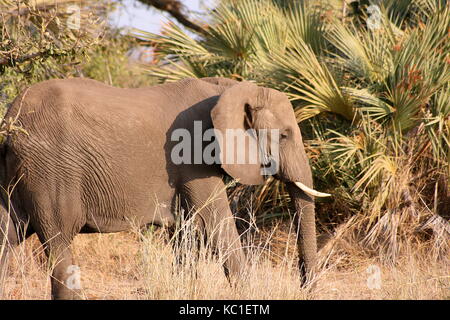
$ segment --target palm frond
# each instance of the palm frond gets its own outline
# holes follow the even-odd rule
[[[352,120],[354,116],[352,103],[340,88],[331,72],[325,64],[320,63],[313,51],[306,43],[299,41],[298,47],[289,51],[284,54],[276,53],[272,55],[274,66],[280,70],[279,73],[287,75],[283,82],[289,90],[289,94],[292,100],[301,100],[307,102],[306,108],[301,110],[307,115],[314,115],[322,111],[328,111],[343,115],[347,120]]]

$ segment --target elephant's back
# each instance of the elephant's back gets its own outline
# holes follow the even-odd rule
[[[26,122],[26,117],[32,114],[38,114],[48,117],[56,117],[81,112],[102,118],[106,121],[108,115],[115,114],[132,116],[137,113],[143,113],[145,107],[146,99],[140,90],[112,87],[95,80],[82,78],[73,78],[69,79],[56,79],[44,81],[33,85],[25,89],[14,101],[11,107],[7,112],[6,116],[13,117],[17,117]],[[43,122],[38,125],[45,125]]]
[[[128,133],[132,136],[144,124],[152,128],[154,124],[165,122],[167,118],[159,117],[160,112],[148,112],[150,90],[145,91],[112,87],[91,79],[75,78],[71,79],[49,80],[31,86],[24,90],[15,100],[5,115],[5,120],[10,122],[15,121],[16,127],[20,124],[21,132],[27,132],[28,136],[47,140],[51,134],[56,138],[66,135],[80,135],[79,139],[86,135],[94,135],[98,138],[107,140],[115,138],[121,138]],[[22,140],[20,135],[13,135],[11,140],[17,144]]]

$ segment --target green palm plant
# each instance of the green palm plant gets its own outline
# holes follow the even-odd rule
[[[283,8],[274,4],[270,1],[249,0],[244,2],[224,1],[212,11],[206,35],[191,36],[176,25],[171,23],[164,26],[160,35],[135,30],[136,36],[147,41],[155,47],[155,59],[160,64],[149,66],[151,74],[164,80],[166,76],[170,80],[176,80],[180,78],[197,74],[198,68],[210,75],[224,76],[262,81],[266,78],[265,73],[259,73],[270,60],[270,53],[288,50],[288,46],[295,49],[297,41],[305,41],[318,51],[323,44],[324,37],[321,31],[323,25],[310,7],[295,5],[300,11],[291,13],[287,16]]]
[[[379,246],[387,251],[391,260],[395,260],[400,249],[400,227],[409,219],[422,221],[436,214],[437,202],[446,200],[447,191],[436,195],[437,181],[447,181],[449,187],[450,133],[450,44],[448,32],[450,28],[450,5],[442,0],[378,1],[381,15],[379,29],[370,29],[364,22],[368,15],[362,10],[362,17],[351,19],[341,14],[344,1],[303,1],[297,2],[262,0],[237,1],[223,0],[212,12],[204,34],[191,36],[174,24],[167,24],[160,35],[136,31],[137,36],[155,46],[155,63],[147,67],[148,71],[160,81],[172,81],[187,77],[219,76],[249,80],[286,92],[293,103],[298,121],[303,128],[316,182],[322,190],[328,188],[334,195],[334,205],[329,203],[319,204],[319,216],[328,222],[333,220],[332,212],[344,211],[359,218],[352,221],[368,247]],[[288,203],[282,184],[271,179],[265,186],[248,188],[236,187],[231,191],[235,195],[252,193],[261,220],[282,215]],[[361,1],[361,9],[368,6]]]

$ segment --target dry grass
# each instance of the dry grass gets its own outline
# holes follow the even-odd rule
[[[248,272],[236,288],[230,287],[222,271],[220,258],[211,256],[204,247],[199,250],[199,263],[196,273],[191,264],[194,254],[188,239],[182,240],[181,250],[188,251],[186,261],[180,265],[174,264],[174,253],[165,233],[159,230],[143,235],[135,232],[111,234],[78,235],[74,241],[73,250],[76,262],[82,269],[82,291],[85,299],[450,299],[450,266],[447,259],[438,261],[433,257],[427,255],[427,250],[412,249],[401,257],[397,266],[383,266],[378,258],[369,258],[345,249],[345,245],[334,239],[321,250],[322,266],[318,276],[316,288],[312,291],[300,289],[295,266],[294,241],[287,225],[278,225],[253,236],[253,245],[247,247],[249,264]],[[46,267],[46,260],[39,242],[34,236],[17,248],[11,258],[2,299],[50,299],[49,271]],[[370,265],[380,266],[381,275],[381,289],[370,289],[367,284],[369,274],[367,270]]]

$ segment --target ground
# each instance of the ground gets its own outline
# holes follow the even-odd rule
[[[202,250],[197,276],[195,277],[188,262],[177,269],[173,263],[173,252],[162,232],[152,232],[143,237],[134,232],[111,234],[78,235],[74,241],[73,250],[76,264],[80,266],[83,296],[87,299],[450,299],[450,269],[448,263],[441,261],[429,262],[426,257],[412,253],[402,258],[401,262],[394,266],[388,266],[378,263],[376,258],[347,257],[340,259],[322,254],[322,261],[329,259],[320,270],[315,289],[310,291],[299,288],[297,273],[291,258],[287,258],[293,251],[288,248],[282,252],[267,254],[280,236],[277,231],[272,234],[271,240],[250,249],[249,256],[250,263],[245,280],[235,288],[230,287],[220,267],[220,262],[208,255],[206,250]],[[49,270],[39,242],[35,235],[17,248],[12,256],[2,299],[50,299],[50,291]],[[285,244],[292,245],[292,241],[286,240]]]

